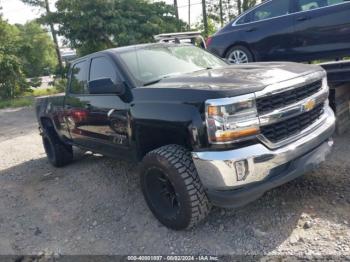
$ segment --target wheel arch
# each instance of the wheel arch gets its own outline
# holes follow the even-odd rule
[[[61,141],[63,141],[62,140],[59,135],[59,134],[56,129],[55,125],[52,119],[46,116],[42,116],[44,117],[41,117],[39,122],[40,124],[41,132],[46,132],[53,136]]]
[[[154,150],[161,147],[169,145],[178,145],[183,147],[190,151],[194,150],[193,149],[189,133],[187,128],[181,127],[172,127],[168,128],[160,127],[156,128],[151,125],[147,126],[138,126],[136,130],[136,134],[135,135],[137,156],[138,160],[142,160],[145,155]]]
[[[46,116],[39,118],[39,123],[42,130],[43,131],[47,131],[49,130],[57,132],[55,130],[55,129],[53,121],[48,117]]]

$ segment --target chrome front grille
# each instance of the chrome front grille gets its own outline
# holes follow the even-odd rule
[[[297,116],[271,125],[261,127],[261,132],[263,136],[273,143],[278,143],[278,142],[288,138],[301,132],[308,127],[320,119],[320,118],[324,112],[324,106],[325,105],[321,104],[312,110],[308,112],[303,113]]]
[[[322,80],[318,80],[316,81],[297,88],[266,97],[259,98],[256,100],[258,113],[261,114],[267,113],[272,111],[292,104],[302,100],[318,92],[322,87]]]
[[[257,137],[270,148],[278,148],[294,141],[311,132],[325,121],[325,108],[328,104],[327,102],[329,91],[326,79],[326,75],[324,71],[320,71],[306,76],[293,79],[269,86],[262,91],[256,93],[256,97],[257,109],[259,117],[261,134]]]

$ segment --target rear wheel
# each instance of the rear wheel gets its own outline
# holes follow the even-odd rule
[[[54,130],[50,129],[48,129],[44,131],[42,135],[43,145],[48,159],[51,164],[56,167],[62,167],[66,165],[67,165],[73,161],[73,151],[72,146],[64,144],[58,137]]]
[[[249,49],[243,46],[234,46],[228,51],[226,57],[227,61],[231,64],[240,64],[254,62],[253,54],[251,53]]]
[[[210,204],[200,181],[192,160],[191,154],[187,150],[180,146],[176,145],[168,145],[155,150],[146,155],[143,161],[143,166],[141,174],[141,187],[147,203],[152,212],[161,223],[170,228],[176,230],[187,229],[193,227],[206,217],[210,211]]]

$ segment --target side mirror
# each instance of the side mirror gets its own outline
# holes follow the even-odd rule
[[[112,94],[121,95],[125,93],[125,87],[123,83],[119,82],[120,83],[115,83],[109,78],[104,78],[100,79],[94,80],[88,83],[88,89],[90,94]]]

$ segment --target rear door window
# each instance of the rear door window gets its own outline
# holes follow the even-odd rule
[[[298,11],[307,11],[323,7],[327,6],[327,0],[297,0],[297,5]]]
[[[348,0],[328,0],[327,3],[328,6],[337,5],[335,4],[347,3],[345,2],[350,3],[350,1]]]
[[[77,63],[73,66],[71,71],[70,88],[70,93],[75,94],[86,94],[87,88],[87,65],[86,61],[85,61]]]
[[[250,17],[250,13],[249,13],[245,15],[239,19],[236,23],[238,25],[244,24],[250,22],[249,15]]]
[[[290,9],[289,0],[279,0],[277,1],[272,1],[265,4],[257,8],[250,13],[250,18],[251,22],[255,22],[272,18],[289,14],[290,13]]]
[[[297,0],[297,10],[300,11],[309,11],[311,10],[320,8],[330,6],[347,2],[349,2],[349,0]]]

